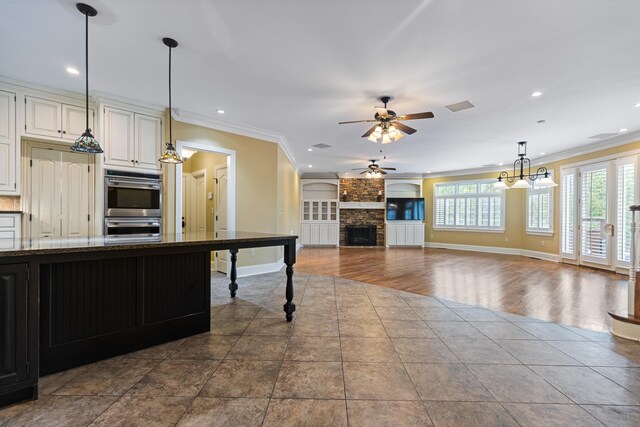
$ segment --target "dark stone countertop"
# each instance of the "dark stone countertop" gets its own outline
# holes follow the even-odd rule
[[[256,247],[263,243],[273,241],[283,242],[292,239],[297,239],[296,235],[286,235],[236,231],[219,232],[217,238],[213,232],[199,232],[175,234],[163,234],[158,238],[154,239],[144,238],[129,238],[107,239],[103,236],[78,238],[60,238],[56,239],[48,238],[15,240],[9,239],[0,239],[0,257],[56,254],[69,253],[79,253],[138,249],[206,245],[222,245],[245,244],[256,243]]]

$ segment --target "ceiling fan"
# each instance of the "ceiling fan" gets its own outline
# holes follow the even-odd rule
[[[378,122],[364,134],[362,136],[373,142],[378,142],[380,139],[383,144],[394,142],[405,136],[403,132],[410,135],[418,131],[400,122],[402,121],[409,120],[425,119],[434,117],[433,113],[429,112],[415,113],[398,116],[394,111],[387,109],[387,104],[392,98],[389,96],[383,96],[378,99],[384,103],[384,107],[374,107],[376,111],[374,116],[374,120],[363,120],[339,122],[339,124],[361,123],[368,122]]]
[[[396,171],[396,168],[382,168],[375,162],[379,160],[370,159],[371,164],[370,164],[365,168],[355,168],[352,170],[362,170],[361,174],[368,174],[368,176],[385,175],[388,173],[384,170]]]

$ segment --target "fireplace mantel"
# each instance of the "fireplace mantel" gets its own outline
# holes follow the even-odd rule
[[[339,209],[385,209],[385,202],[340,202]]]

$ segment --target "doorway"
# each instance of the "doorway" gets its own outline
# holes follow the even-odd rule
[[[561,254],[564,259],[572,260],[578,264],[612,270],[620,270],[630,267],[631,217],[629,207],[638,201],[638,188],[636,184],[637,156],[621,158],[584,164],[563,169],[561,180],[561,228]]]
[[[188,158],[176,172],[176,230],[193,231],[204,229],[215,236],[225,231],[235,229],[235,179],[236,157],[235,151],[211,146],[207,144],[182,141],[177,140],[175,149],[183,156]],[[212,269],[227,273],[227,251],[212,254]],[[197,201],[204,201],[205,209],[198,208]],[[204,212],[204,216],[199,218],[191,212]],[[204,196],[193,197],[197,193]],[[185,225],[183,228],[183,216]]]
[[[46,144],[28,142],[26,151],[29,155],[28,161],[27,186],[30,190],[27,202],[28,214],[26,218],[28,234],[31,238],[84,237],[89,236],[93,227],[93,219],[91,213],[93,209],[94,177],[93,159],[86,154],[68,151],[68,147],[56,147]]]

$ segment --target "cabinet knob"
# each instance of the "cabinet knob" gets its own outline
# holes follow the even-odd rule
[[[65,134],[66,134],[66,131],[63,130],[62,133]]]
[[[57,130],[58,133],[61,133],[61,130]]]
[[[135,163],[135,160],[131,160],[132,163]]]

